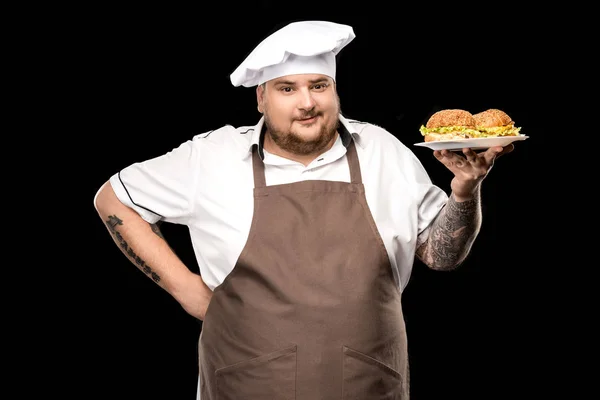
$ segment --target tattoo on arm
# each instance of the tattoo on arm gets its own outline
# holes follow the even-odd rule
[[[114,239],[122,251],[137,267],[154,281],[154,282],[159,283],[161,279],[159,275],[142,259],[138,256],[117,230],[117,226],[123,226],[123,221],[115,215],[111,215],[105,223]],[[162,237],[156,225],[151,225],[154,232],[161,237]]]
[[[445,270],[455,269],[466,257],[477,235],[481,224],[481,215],[480,200],[479,196],[469,201],[458,203],[451,195],[449,200],[432,225],[427,247],[422,246],[417,252],[421,255],[427,265],[434,269]]]

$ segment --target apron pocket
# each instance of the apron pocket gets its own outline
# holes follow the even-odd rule
[[[296,388],[296,362],[297,346],[295,345],[277,351],[221,368],[216,370],[216,377],[218,400],[238,400],[242,398],[246,400],[294,400]]]
[[[344,346],[343,349],[344,354],[343,371],[343,400],[402,400],[402,383],[401,374],[383,363],[363,353]]]

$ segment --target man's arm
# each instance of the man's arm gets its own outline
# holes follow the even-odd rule
[[[174,297],[188,313],[199,319],[203,319],[210,299],[213,292],[208,288],[199,275],[193,273],[177,256],[164,239],[156,224],[150,224],[140,217],[136,212],[120,202],[113,190],[111,184],[107,182],[98,193],[95,199],[95,207],[111,236],[121,251],[139,270]]]
[[[472,245],[480,230],[482,221],[481,198],[481,184],[490,171],[496,159],[504,154],[512,152],[514,148],[513,143],[503,147],[496,146],[480,153],[468,148],[462,149],[462,156],[457,152],[446,150],[434,151],[434,156],[454,174],[451,184],[452,192],[445,206],[433,222],[427,240],[416,250],[416,256],[428,266],[436,270],[453,270],[464,261],[470,250]]]
[[[416,254],[419,259],[430,268],[437,270],[453,270],[464,261],[468,254],[474,241],[478,234],[481,226],[481,204],[480,193],[478,189],[471,199],[458,202],[454,195],[450,196],[447,203],[432,223],[428,238],[417,250]]]

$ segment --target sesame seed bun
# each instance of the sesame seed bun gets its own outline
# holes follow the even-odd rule
[[[472,114],[468,111],[460,109],[444,109],[433,114],[426,123],[426,128],[434,128],[454,126],[474,127],[476,126],[476,122]]]
[[[487,128],[494,127],[498,127],[510,125],[514,125],[514,123],[509,115],[503,111],[498,109],[490,109],[473,115],[477,127],[482,127]]]
[[[476,124],[475,120],[470,112],[462,109],[443,109],[430,116],[425,126],[422,126],[420,130],[426,142],[449,140],[458,140],[471,138],[478,133],[476,130]]]
[[[476,128],[480,133],[480,137],[514,136],[519,136],[521,127],[516,127],[514,122],[510,116],[504,111],[497,109],[489,109],[473,115],[476,122]]]
[[[461,140],[466,139],[465,135],[464,134],[456,133],[432,133],[424,135],[424,141],[427,142],[439,141],[448,140]]]

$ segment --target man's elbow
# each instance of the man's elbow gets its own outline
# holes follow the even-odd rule
[[[95,208],[97,212],[102,216],[110,206],[110,205],[115,203],[115,200],[119,201],[118,200],[115,194],[109,181],[107,181],[99,188],[94,197],[93,202]]]

